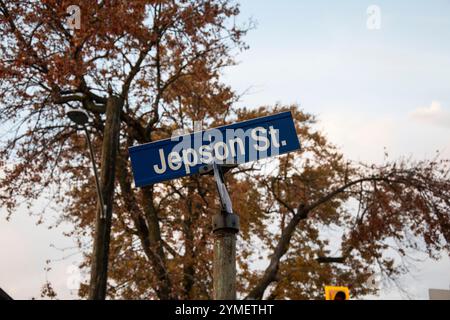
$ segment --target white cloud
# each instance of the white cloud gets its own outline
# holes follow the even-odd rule
[[[353,112],[343,112],[337,113],[328,112],[319,116],[320,121],[319,126],[322,132],[326,133],[330,141],[339,147],[346,157],[353,160],[378,163],[383,161],[384,157],[384,148],[391,150],[396,150],[398,134],[398,125],[392,117],[388,116],[372,117],[361,113],[357,114]]]
[[[417,160],[424,159],[429,159],[435,156],[438,149],[442,157],[450,159],[450,139],[448,134],[448,127],[433,125],[427,126],[419,121],[409,121],[406,116],[386,112],[376,115],[362,111],[358,112],[348,110],[337,106],[328,110],[339,110],[339,112],[331,111],[325,112],[319,115],[319,129],[327,135],[328,139],[340,149],[348,159],[370,163],[383,163],[385,159],[384,152],[388,152],[390,160],[406,157],[411,157]]]
[[[436,101],[432,101],[431,106],[418,108],[410,113],[410,117],[418,121],[434,125],[443,127],[450,128],[450,111],[442,107],[440,102]]]

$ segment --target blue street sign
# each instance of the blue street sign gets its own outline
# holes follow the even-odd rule
[[[198,173],[207,166],[211,166],[214,162],[218,164],[240,164],[275,156],[300,149],[300,143],[297,136],[291,112],[288,111],[274,115],[253,119],[224,126],[166,139],[129,148],[129,152],[136,186],[139,187]]]

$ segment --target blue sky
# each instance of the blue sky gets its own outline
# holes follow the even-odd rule
[[[436,149],[442,150],[443,155],[450,159],[450,0],[412,1],[395,0],[387,1],[356,1],[242,0],[240,22],[246,21],[250,17],[257,21],[257,28],[249,32],[246,39],[251,48],[237,57],[240,64],[225,71],[225,80],[239,92],[249,89],[239,105],[252,107],[280,102],[285,104],[298,103],[303,110],[317,115],[319,128],[326,132],[330,140],[341,148],[348,159],[381,162],[385,146],[393,158],[404,155],[419,159],[434,156]],[[60,234],[69,227],[48,230],[42,225],[36,228],[32,219],[19,212],[8,222],[0,218],[0,243],[14,243],[16,249],[6,246],[0,246],[0,256],[8,258],[8,264],[0,264],[0,286],[16,298],[39,297],[40,288],[47,275],[62,298],[74,297],[75,291],[69,290],[67,284],[71,276],[71,265],[81,257],[76,256],[54,263],[52,272],[45,274],[45,259],[60,259],[68,254],[49,246],[56,243],[60,247],[69,247],[74,244]],[[439,262],[425,261],[419,264],[413,274],[402,279],[412,297],[427,299],[427,289],[431,287],[448,289],[450,284],[450,260],[446,258]],[[381,11],[381,30],[367,29],[367,7],[377,5]],[[402,298],[394,288],[382,291],[381,298]]]
[[[242,64],[229,75],[239,74],[238,81],[230,81],[236,86],[253,85],[258,94],[246,101],[253,103],[269,103],[279,99],[284,102],[300,102],[315,112],[327,111],[333,105],[346,105],[347,109],[378,113],[382,110],[408,111],[414,105],[427,105],[432,99],[450,101],[450,90],[448,90],[450,61],[450,1],[381,1],[377,4],[381,10],[381,30],[368,30],[366,26],[366,9],[373,2],[363,1],[316,1],[305,4],[300,1],[264,1],[244,0],[242,4],[242,18],[252,17],[258,21],[257,29],[250,32],[247,39],[251,49],[238,57]]]

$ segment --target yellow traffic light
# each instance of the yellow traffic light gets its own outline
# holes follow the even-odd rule
[[[350,299],[348,287],[340,286],[325,286],[325,299],[328,300],[348,300]]]

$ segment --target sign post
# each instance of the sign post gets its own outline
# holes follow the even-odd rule
[[[221,212],[213,216],[214,249],[213,276],[214,300],[236,300],[236,235],[239,231],[239,217],[233,212],[232,205],[224,180],[223,167],[213,163],[214,174],[221,204]]]
[[[129,148],[130,155],[135,185],[139,187],[194,174],[202,174],[213,172],[220,199],[221,207],[220,212],[213,217],[214,251],[213,276],[214,276],[214,300],[236,299],[236,235],[239,230],[239,217],[233,210],[231,200],[226,187],[224,177],[224,169],[228,166],[235,166],[245,163],[279,155],[300,149],[300,145],[291,113],[290,111],[254,119],[158,141]]]

